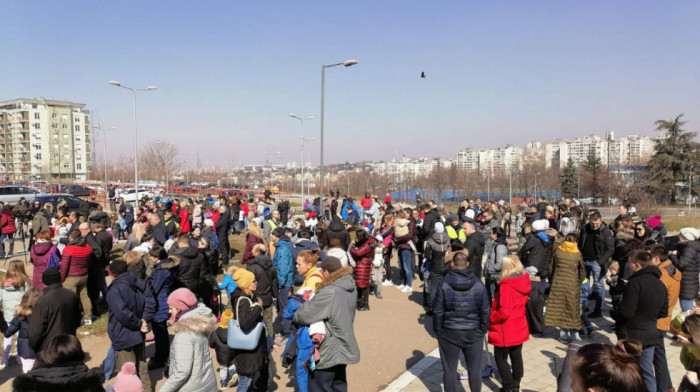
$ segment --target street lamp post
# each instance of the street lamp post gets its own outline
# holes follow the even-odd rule
[[[306,142],[307,160],[306,162],[310,165],[310,142],[314,141],[317,139],[315,138],[308,138],[300,137],[301,140]],[[310,184],[310,179],[307,185],[307,192],[311,195]],[[302,176],[302,185],[304,180]],[[303,157],[302,155],[302,162],[304,162]],[[303,149],[302,147],[302,151],[303,153]],[[302,145],[303,147],[303,142]]]
[[[327,65],[322,65],[321,86],[321,101],[320,124],[320,152],[319,181],[319,186],[321,201],[323,201],[323,176],[324,154],[324,127],[325,81],[325,72],[326,68],[328,68],[342,65],[346,67],[358,64],[357,60],[351,59],[343,62]]]
[[[304,147],[302,141],[301,148],[301,166],[300,170],[301,182],[301,201],[302,207],[304,202]],[[290,113],[289,116],[300,121],[300,139],[304,140],[303,139],[303,123],[307,120],[311,120],[315,118],[314,116],[309,116],[305,118],[298,116],[293,113]]]
[[[106,189],[108,180],[107,167],[107,160],[106,139],[106,131],[116,129],[116,127],[103,128],[99,127],[93,127],[93,130],[102,131],[103,135],[103,151],[104,157],[103,155],[104,161],[104,185],[106,191]]]
[[[123,88],[131,91],[133,98],[133,106],[134,128],[134,168],[135,204],[138,205],[139,201],[138,174],[138,143],[137,122],[136,99],[136,94],[137,92],[158,90],[156,89],[158,88],[152,85],[145,87],[147,88],[136,89],[126,86],[122,84],[118,81],[109,81],[108,83],[111,85]]]

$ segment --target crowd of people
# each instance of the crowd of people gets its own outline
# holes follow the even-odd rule
[[[371,301],[383,299],[383,291],[394,285],[403,295],[422,289],[423,304],[439,343],[446,392],[457,390],[459,352],[464,354],[471,391],[481,391],[481,363],[485,340],[492,348],[504,392],[519,391],[524,374],[522,347],[531,335],[541,335],[546,327],[556,328],[561,342],[577,342],[597,331],[594,321],[607,313],[615,322],[618,346],[588,345],[573,358],[571,381],[575,391],[667,391],[673,388],[663,342],[669,332],[685,345],[683,365],[691,372],[698,371],[700,332],[699,232],[688,227],[669,237],[659,215],[642,217],[628,203],[619,206],[619,216],[605,224],[599,211],[568,199],[549,203],[544,198],[513,206],[503,201],[462,200],[454,213],[435,202],[417,197],[415,206],[394,204],[390,196],[365,195],[358,202],[336,191],[322,199],[306,200],[298,214],[284,198],[277,201],[270,192],[255,200],[233,195],[144,200],[134,207],[114,197],[111,211],[71,211],[59,204],[3,206],[0,232],[13,253],[13,239],[20,234],[30,238],[31,277],[26,274],[23,260],[10,261],[0,296],[6,326],[1,367],[10,365],[9,358],[16,354],[24,374],[14,380],[15,391],[43,390],[35,385],[65,386],[100,391],[104,382],[115,376],[114,391],[155,390],[148,370],[163,369],[167,379],[160,391],[209,391],[236,385],[238,391],[266,391],[271,381],[269,367],[277,356],[300,391],[348,390],[347,365],[359,362],[360,354],[353,327],[355,311],[370,311]],[[89,324],[106,311],[111,348],[99,369],[87,369],[75,330],[82,324]],[[244,235],[245,248],[239,253],[230,248],[230,235]],[[154,356],[146,359],[146,342],[153,340]],[[123,251],[113,255],[112,246],[124,241]],[[677,302],[683,313],[671,317]],[[691,376],[683,380],[684,386],[697,380]],[[11,352],[15,335],[17,354]]]

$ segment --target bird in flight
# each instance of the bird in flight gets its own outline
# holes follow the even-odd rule
[[[420,78],[421,77],[422,78],[426,78],[425,72],[421,72]]]

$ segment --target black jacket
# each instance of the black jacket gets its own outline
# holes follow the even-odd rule
[[[95,257],[96,262],[103,267],[107,267],[110,262],[110,256],[112,248],[113,242],[112,236],[105,230],[101,230],[93,234],[99,249],[99,256],[95,251],[93,247],[93,253]]]
[[[228,233],[230,222],[230,218],[229,214],[220,214],[219,218],[215,224],[216,233],[219,239],[220,246],[222,245],[222,241],[226,241],[228,238]],[[226,257],[229,255],[225,255]]]
[[[33,313],[29,321],[29,345],[35,352],[39,352],[46,340],[52,337],[63,334],[75,335],[81,319],[80,307],[78,298],[74,292],[61,286],[59,283],[47,286],[44,290],[42,296],[38,301],[34,308]]]
[[[248,297],[237,287],[231,295],[231,302],[235,319],[238,320],[241,328],[246,331],[250,330],[259,322],[263,320],[262,309],[256,301],[256,297]],[[257,347],[252,350],[236,350],[235,360],[238,374],[245,376],[251,376],[264,367],[268,366],[269,362],[266,334],[262,332]],[[238,299],[242,297],[240,305],[240,309],[238,309]]]
[[[682,273],[680,293],[679,298],[690,300],[696,297],[700,288],[698,264],[700,255],[700,242],[696,240],[678,243],[677,248],[677,257],[671,259],[673,263]]]
[[[480,332],[485,335],[488,330],[490,307],[484,284],[468,269],[454,269],[442,279],[436,290],[432,305],[435,314],[433,320],[433,327],[438,337],[443,329],[462,330]]]
[[[90,369],[83,363],[75,362],[62,364],[49,367],[38,363],[26,374],[21,374],[16,377],[12,384],[13,392],[51,392],[60,391],[91,392],[104,392],[105,390],[102,385],[104,381],[104,373],[100,368]]]
[[[449,273],[450,269],[449,264],[445,262],[445,256],[449,247],[450,240],[446,232],[441,233],[435,233],[427,240],[424,251],[424,255],[425,259],[430,261],[432,264],[430,268],[431,274],[434,274],[443,276]]]
[[[198,295],[200,283],[206,274],[204,272],[204,256],[200,253],[196,247],[187,246],[189,247],[178,248],[173,254],[181,259],[178,273],[176,287],[186,287],[196,295]]]
[[[236,351],[228,347],[227,342],[228,328],[222,328],[219,326],[216,330],[211,333],[209,337],[209,347],[214,348],[217,362],[220,367],[229,367],[234,364],[235,355]]]
[[[578,245],[579,249],[583,252],[583,249],[587,236],[592,235],[596,235],[595,250],[598,263],[602,266],[607,267],[614,252],[615,244],[614,238],[611,230],[607,226],[603,225],[596,231],[589,230],[589,225],[585,225],[581,230]]]
[[[550,236],[546,242],[535,233],[531,233],[527,235],[527,240],[518,253],[524,267],[534,266],[538,270],[537,275],[541,278],[546,278],[548,275],[548,268],[553,242]]]
[[[128,273],[124,273],[115,278],[110,285],[108,291],[106,300],[108,305],[109,312],[108,327],[108,334],[113,346],[115,350],[124,350],[144,342],[144,334],[140,331],[141,327],[141,321],[144,317],[146,302],[146,294],[152,297],[150,290],[146,290],[146,284],[141,280],[135,276]],[[149,302],[154,301],[149,298]]]
[[[481,278],[482,272],[482,258],[484,251],[485,239],[482,233],[476,231],[468,236],[463,247],[468,250],[469,255],[468,257],[469,263],[469,267],[476,277]]]
[[[273,298],[277,297],[278,286],[277,273],[269,256],[264,255],[254,257],[253,263],[248,265],[247,269],[254,274],[257,282],[256,296],[263,301],[263,307],[267,308],[273,304]]]
[[[288,220],[290,205],[288,201],[282,201],[278,206],[277,210],[279,211],[280,215],[280,222],[281,222],[285,225],[287,224]]]
[[[434,226],[436,222],[441,222],[440,215],[437,208],[433,208],[427,213],[425,215],[423,222],[422,230],[420,236],[420,241],[427,241],[434,232]]]
[[[161,246],[163,246],[168,239],[168,234],[167,229],[165,225],[162,220],[158,223],[158,224],[152,227],[152,234],[156,242]]]
[[[631,339],[641,341],[644,347],[654,345],[658,339],[657,324],[657,319],[666,317],[668,313],[668,302],[667,289],[660,279],[662,273],[656,266],[648,266],[632,274],[626,286],[619,312],[619,325],[618,339]]]
[[[335,238],[340,240],[342,245],[343,250],[348,251],[351,240],[350,236],[348,232],[342,222],[337,219],[330,223],[330,224],[326,230],[324,231],[319,240],[321,248],[329,247],[331,240]]]

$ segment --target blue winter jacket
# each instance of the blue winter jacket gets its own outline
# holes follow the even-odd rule
[[[161,323],[167,321],[170,316],[167,301],[168,297],[172,291],[173,282],[177,274],[177,270],[179,267],[179,258],[175,257],[170,258],[159,262],[153,269],[147,281],[147,287],[149,295],[145,295],[146,303],[143,319],[147,321]]]
[[[294,269],[294,262],[292,250],[293,246],[288,236],[285,235],[281,237],[275,245],[276,249],[273,259],[273,264],[277,271],[278,283],[280,288],[287,287],[291,287],[293,283]]]
[[[319,245],[307,239],[303,239],[297,243],[292,250],[293,259],[296,260],[300,252],[304,250],[310,250],[319,249]],[[320,260],[325,259],[325,254],[321,251],[318,255]]]
[[[490,307],[484,284],[474,274],[468,267],[467,269],[452,269],[440,282],[436,290],[432,305],[434,313],[433,327],[437,335],[444,329],[465,330],[477,332],[484,334],[488,333],[488,326]]]
[[[347,212],[347,207],[351,207],[357,215],[357,216],[359,220],[359,211],[356,206],[355,203],[350,204],[350,203],[346,201],[343,205],[341,211],[341,216],[343,220],[347,220],[349,216]]]
[[[146,284],[135,276],[128,273],[125,273],[116,277],[109,287],[107,295],[107,302],[109,311],[108,326],[108,334],[115,351],[124,350],[144,342],[144,334],[140,331],[141,327],[141,321],[144,317],[146,301]]]
[[[28,319],[21,319],[15,316],[10,323],[4,335],[6,339],[18,332],[17,345],[17,354],[22,358],[26,359],[35,357],[35,352],[29,347]]]
[[[295,363],[296,369],[296,379],[299,392],[308,392],[309,361],[314,349],[314,345],[309,332],[308,326],[299,326],[295,334],[294,339],[296,339],[296,359]],[[305,301],[300,296],[295,294],[289,298],[287,309],[283,314],[283,318],[292,320],[295,312]],[[289,339],[281,357],[284,358],[288,349],[290,348],[293,339]]]

